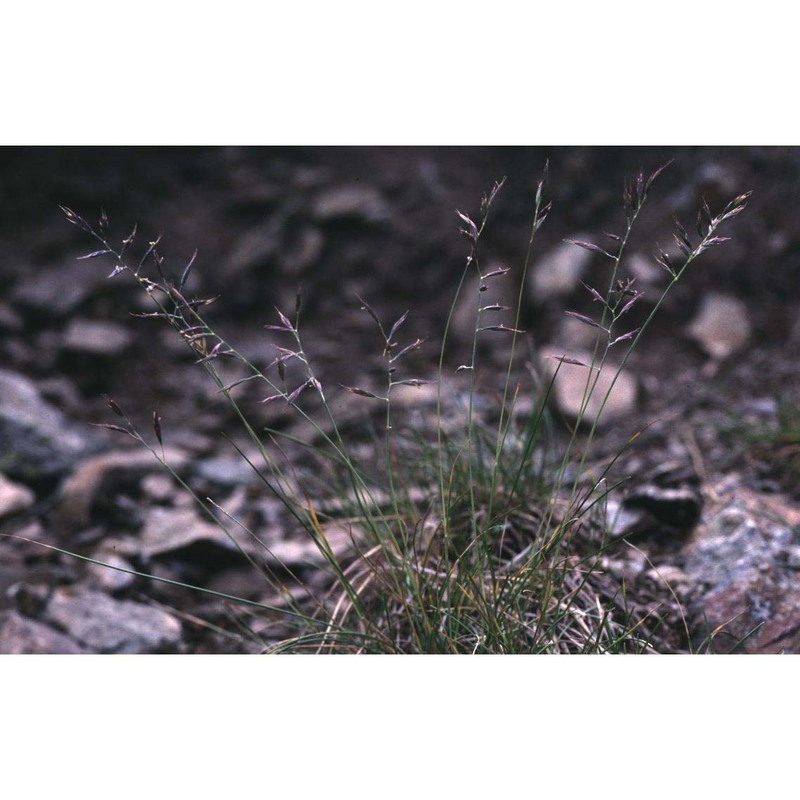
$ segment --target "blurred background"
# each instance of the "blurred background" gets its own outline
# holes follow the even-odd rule
[[[705,254],[702,266],[672,296],[668,310],[675,325],[693,317],[705,292],[716,289],[740,298],[750,307],[755,341],[788,343],[797,317],[800,238],[796,207],[800,173],[800,148],[762,147],[335,147],[7,147],[0,150],[0,281],[0,330],[6,367],[40,376],[62,373],[75,353],[81,329],[68,335],[71,319],[132,324],[124,309],[131,296],[121,280],[107,281],[107,264],[74,260],[95,247],[88,237],[67,223],[58,205],[68,206],[93,223],[105,209],[117,244],[137,224],[140,243],[164,234],[159,248],[167,268],[179,274],[197,247],[199,251],[189,289],[194,294],[222,295],[214,310],[216,320],[250,336],[270,319],[274,306],[292,308],[297,287],[302,284],[306,325],[321,327],[329,338],[348,326],[356,292],[389,315],[410,307],[424,335],[440,333],[468,249],[458,233],[457,209],[478,218],[481,196],[506,176],[483,241],[483,256],[521,270],[527,245],[536,184],[549,161],[547,197],[553,201],[552,213],[538,235],[533,264],[568,238],[590,238],[602,244],[604,231],[623,232],[622,189],[624,180],[675,159],[657,181],[630,245],[646,277],[657,244],[672,247],[672,216],[676,214],[690,231],[703,196],[716,213],[734,195],[754,191],[747,213],[736,220],[731,243]],[[89,385],[93,369],[107,382],[142,359],[154,370],[164,363],[119,331],[114,360],[84,357],[79,372]],[[526,296],[526,321],[545,339],[570,290],[549,294],[532,288]]]

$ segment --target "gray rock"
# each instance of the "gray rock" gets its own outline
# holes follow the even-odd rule
[[[741,485],[728,486],[722,481],[714,489],[714,495],[720,498],[721,504],[717,510],[707,513],[692,538],[683,549],[684,570],[697,598],[695,609],[708,636],[712,634],[716,652],[741,651],[751,653],[800,652],[800,576],[786,568],[792,545],[787,534],[788,529],[781,519],[792,525],[800,519],[797,510],[776,496],[754,492]]]
[[[726,586],[703,597],[700,607],[707,631],[713,634],[714,652],[742,652],[752,654],[800,653],[800,580],[795,576],[789,580],[779,580],[773,575],[765,573],[758,577]]]
[[[283,567],[292,566],[323,566],[329,561],[309,534],[299,533],[295,537],[270,541],[266,541],[266,549],[262,555],[267,564]],[[335,522],[322,525],[321,530],[331,551],[336,558],[340,558],[354,549],[354,545],[364,538],[359,528]]]
[[[592,356],[590,352],[579,351],[567,352],[564,348],[546,347],[540,353],[541,365],[547,379],[553,378],[553,399],[561,412],[574,421],[580,417],[583,422],[592,423],[601,415],[600,424],[625,417],[636,409],[638,384],[632,373],[623,369],[615,379],[618,367],[608,362],[599,372],[591,367],[559,362],[555,359],[565,356],[586,365],[591,364]],[[583,409],[587,385],[593,387]]]
[[[68,351],[103,357],[117,356],[124,352],[131,344],[134,338],[131,332],[125,325],[107,320],[92,320],[80,318],[71,320],[60,342],[61,348]]]
[[[608,532],[612,538],[622,538],[647,528],[648,517],[647,512],[641,509],[626,509],[623,504],[614,500],[609,500],[607,504],[606,513]]]
[[[696,316],[686,331],[712,359],[721,360],[743,348],[748,342],[751,332],[751,325],[745,304],[737,298],[720,293],[712,292],[706,296]]]
[[[146,475],[141,481],[140,484],[143,494],[148,498],[158,503],[164,503],[175,496],[177,489],[176,483],[168,474],[156,474]]]
[[[641,290],[644,287],[652,286],[664,280],[666,273],[663,268],[658,265],[654,258],[645,255],[639,252],[633,252],[624,263],[625,265],[637,282],[637,289]],[[645,302],[649,295],[645,295]]]
[[[71,469],[80,459],[104,449],[106,441],[96,430],[71,420],[41,397],[34,383],[22,375],[6,370],[0,370],[0,469],[11,477],[25,481],[58,476]]]
[[[787,551],[786,561],[788,567],[795,570],[800,570],[800,545],[791,545]]]
[[[20,485],[10,481],[0,472],[0,519],[28,508],[34,503],[35,496],[32,490],[25,486]]]
[[[562,352],[569,352],[574,350],[593,351],[602,334],[599,330],[573,317],[565,315],[554,327],[552,338],[554,347],[562,348]]]
[[[700,167],[697,174],[695,184],[699,189],[707,191],[712,190],[724,196],[733,196],[739,188],[737,174],[724,164],[711,160]]]
[[[107,264],[99,264],[95,261],[77,261],[67,260],[65,263],[46,268],[32,269],[28,275],[16,285],[11,295],[14,303],[23,308],[27,308],[50,317],[65,317],[78,308],[100,285],[106,281],[111,269]]]
[[[90,652],[65,635],[44,624],[25,617],[14,611],[0,612],[0,654],[85,654]]]
[[[762,593],[759,598],[760,604],[754,606],[750,597],[750,610],[763,618],[763,623],[751,641],[746,644],[748,652],[768,654],[781,652],[795,654],[800,653],[800,581],[795,578],[793,580],[772,585],[772,591]]]
[[[226,264],[226,275],[231,279],[239,276],[254,268],[271,261],[279,253],[283,237],[283,230],[285,222],[283,215],[277,214],[269,218],[263,225],[256,227],[239,237],[237,245],[231,253]]]
[[[7,303],[0,301],[0,329],[16,332],[20,332],[23,327],[23,320],[14,308]]]
[[[634,581],[645,572],[650,565],[646,554],[641,550],[628,547],[624,548],[617,548],[613,551],[609,550],[607,554],[600,557],[600,567],[617,578],[629,581]],[[611,500],[607,505],[611,507]]]
[[[127,588],[135,581],[135,576],[130,572],[132,565],[113,550],[113,546],[106,543],[98,548],[93,554],[93,558],[109,566],[93,563],[87,564],[87,572],[90,578],[92,586],[102,591],[113,593]]]
[[[693,583],[702,584],[713,590],[723,589],[735,583],[746,583],[758,576],[761,566],[770,563],[773,557],[772,548],[760,529],[757,521],[743,508],[731,505],[712,515],[702,524],[697,535],[686,549],[684,571]]]
[[[87,458],[77,466],[63,484],[58,504],[55,510],[54,521],[60,533],[68,533],[89,525],[91,521],[91,508],[98,494],[119,476],[131,479],[140,479],[146,475],[163,471],[161,464],[150,452],[142,448],[133,448],[105,453]],[[166,447],[164,453],[167,463],[176,469],[181,469],[189,458],[181,449]]]
[[[220,486],[228,488],[252,484],[258,478],[252,468],[242,457],[217,457],[204,459],[198,463],[196,469],[198,477]]]
[[[282,272],[291,276],[297,276],[302,274],[318,260],[323,250],[324,238],[321,232],[315,228],[305,228],[295,242],[291,243],[281,255]]]
[[[316,219],[323,222],[346,218],[356,219],[369,223],[377,223],[387,220],[390,216],[390,210],[384,198],[380,192],[372,187],[356,185],[331,188],[321,193],[314,204],[312,212]]]
[[[530,276],[530,295],[533,302],[539,304],[557,297],[568,295],[580,286],[579,282],[593,257],[591,252],[568,242],[562,242],[546,254],[534,266]],[[586,238],[579,235],[574,238],[578,240]]]
[[[100,592],[76,587],[59,587],[53,594],[48,604],[46,613],[48,620],[62,628],[83,646],[100,653],[113,653],[132,654],[161,652],[175,646],[180,640],[182,632],[181,623],[173,616],[159,609],[136,602],[115,600]]]
[[[197,542],[211,543],[229,551],[236,551],[236,546],[221,527],[200,517],[195,507],[179,508],[168,508],[154,507],[148,511],[145,523],[140,535],[140,553],[149,557],[170,553],[187,547]],[[232,534],[237,535],[241,531],[233,530]]]

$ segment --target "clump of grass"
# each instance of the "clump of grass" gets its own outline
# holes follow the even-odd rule
[[[281,636],[263,642],[269,652],[473,653],[644,652],[681,648],[662,627],[671,601],[638,603],[625,586],[598,569],[606,543],[607,472],[592,474],[589,458],[597,431],[597,417],[581,435],[580,417],[564,444],[558,441],[548,407],[553,378],[545,381],[529,348],[526,384],[519,381],[523,292],[536,236],[552,207],[545,199],[547,169],[535,191],[529,240],[520,273],[505,267],[484,270],[480,244],[502,181],[483,198],[477,221],[459,211],[468,250],[439,349],[435,423],[410,435],[398,423],[394,396],[400,387],[420,387],[430,380],[404,371],[407,356],[425,345],[420,338],[402,339],[409,312],[388,323],[361,297],[357,302],[374,323],[385,366],[383,386],[323,385],[303,344],[301,295],[290,314],[281,310],[266,327],[274,338],[274,358],[266,366],[253,363],[217,332],[203,315],[211,300],[191,298],[186,290],[195,257],[174,277],[168,275],[155,239],[132,261],[136,229],[117,246],[111,243],[105,213],[96,226],[66,207],[66,219],[100,243],[85,259],[107,258],[115,262],[110,277],[128,276],[151,298],[155,310],[138,315],[167,323],[181,337],[229,405],[259,456],[254,459],[231,441],[266,490],[279,499],[299,535],[309,536],[325,558],[327,585],[297,595],[290,570],[267,569],[244,543],[260,542],[258,535],[221,513],[213,500],[193,494],[196,502],[228,533],[282,601],[271,605],[251,603],[253,613],[281,620]],[[600,333],[587,374],[581,416],[596,389],[597,375],[613,350],[624,349],[618,370],[622,369],[672,287],[704,251],[725,241],[717,228],[744,209],[748,195],[738,196],[714,217],[705,202],[698,216],[696,245],[676,219],[677,260],[659,248],[656,261],[670,274],[669,284],[641,327],[625,329],[625,318],[642,295],[624,272],[625,247],[660,168],[646,178],[641,173],[624,187],[625,228],[604,247],[580,240],[573,243],[605,259],[611,267],[604,286],[584,286],[600,309],[596,317],[567,312]],[[383,432],[371,458],[360,456],[336,420],[334,395],[380,408]],[[499,335],[508,340],[508,359],[490,414],[479,408],[480,340]],[[449,364],[451,320],[473,273],[478,276],[470,361],[452,369]],[[241,397],[246,389],[265,404],[282,403],[312,426],[312,439],[302,442],[275,428],[261,428]],[[171,471],[189,493],[193,489],[164,460],[160,414],[153,416],[154,444],[138,431],[114,400],[108,403],[121,422],[103,426],[132,435]],[[301,478],[290,454],[300,452],[314,459],[337,486],[337,498],[327,498]],[[328,535],[333,524],[348,526],[352,547],[345,556],[331,548]],[[500,280],[518,282],[515,308],[493,300]],[[236,361],[244,375],[227,381],[221,363]],[[523,413],[519,397],[530,400]]]

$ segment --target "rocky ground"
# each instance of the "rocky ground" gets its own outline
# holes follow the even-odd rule
[[[608,243],[603,232],[623,233],[623,180],[675,160],[658,179],[630,241],[625,268],[645,295],[630,314],[632,328],[641,323],[669,280],[654,259],[657,244],[674,255],[673,214],[691,231],[703,197],[715,213],[738,194],[753,190],[747,209],[720,232],[732,240],[705,253],[678,283],[625,368],[599,426],[595,464],[615,463],[611,475],[627,478],[608,506],[615,541],[602,566],[609,577],[642,594],[688,647],[754,653],[800,652],[800,292],[797,281],[800,233],[793,201],[800,178],[800,149],[780,148],[230,148],[5,149],[0,152],[1,334],[5,359],[0,370],[0,534],[0,648],[0,652],[252,652],[281,635],[274,622],[222,598],[136,577],[128,569],[260,602],[273,602],[261,578],[146,450],[121,433],[88,423],[119,423],[105,398],[110,396],[191,486],[255,528],[279,560],[313,584],[320,562],[314,545],[295,535],[220,431],[234,432],[236,420],[184,345],[165,325],[129,314],[149,310],[125,274],[109,280],[112,263],[77,258],[95,248],[82,231],[68,224],[58,205],[68,206],[95,223],[104,208],[117,243],[137,224],[142,242],[164,233],[159,247],[168,273],[178,276],[196,248],[200,251],[186,289],[193,296],[220,296],[207,316],[249,358],[266,364],[273,356],[264,327],[294,309],[297,286],[302,284],[303,335],[324,386],[374,386],[381,362],[380,341],[356,294],[388,321],[411,309],[404,331],[429,342],[412,355],[418,377],[434,377],[445,320],[467,253],[456,208],[477,218],[481,196],[507,175],[482,242],[483,260],[520,272],[527,247],[536,184],[548,158],[551,214],[537,236],[521,321],[537,353],[581,355],[593,330],[563,311],[592,314],[597,308],[582,284],[602,281],[604,258],[563,239]],[[302,437],[309,432],[277,404],[253,405],[256,419]],[[503,345],[487,343],[480,395],[490,397],[502,375]],[[473,324],[465,308],[454,319],[451,373],[468,353]],[[339,390],[334,405],[347,426],[364,425],[363,399]],[[575,394],[567,365],[555,384],[558,413],[569,419]],[[408,414],[425,407],[426,390],[407,387]],[[42,546],[60,547],[121,568],[113,571]],[[160,417],[163,452],[153,433],[153,411]]]

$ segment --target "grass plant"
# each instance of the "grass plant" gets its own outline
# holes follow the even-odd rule
[[[625,226],[620,234],[607,234],[608,245],[574,241],[610,267],[602,286],[584,285],[598,309],[597,316],[566,312],[599,333],[590,364],[565,355],[556,361],[584,366],[587,374],[580,416],[563,437],[550,411],[550,394],[561,363],[547,379],[520,325],[536,236],[552,208],[546,200],[547,168],[538,184],[532,204],[532,222],[521,270],[483,267],[481,245],[502,180],[483,198],[477,218],[458,212],[468,252],[444,329],[434,378],[406,373],[407,358],[426,344],[418,337],[403,338],[408,312],[387,323],[363,297],[356,300],[374,324],[385,367],[383,386],[323,385],[304,346],[302,298],[266,325],[275,352],[269,364],[254,364],[214,329],[205,316],[211,300],[192,298],[188,291],[195,257],[176,276],[169,275],[155,240],[139,248],[136,228],[117,245],[112,243],[105,213],[95,225],[67,207],[65,217],[100,245],[82,258],[111,260],[113,279],[129,278],[152,300],[154,310],[137,315],[167,323],[185,343],[231,409],[259,458],[230,440],[266,490],[279,500],[296,536],[310,537],[323,557],[326,582],[298,592],[304,581],[288,568],[266,567],[256,548],[269,548],[259,535],[225,514],[211,498],[202,497],[164,458],[160,413],[154,412],[152,436],[141,433],[114,400],[107,401],[118,421],[101,425],[133,437],[159,460],[214,522],[224,528],[278,599],[273,603],[242,603],[241,625],[251,631],[247,615],[267,615],[281,635],[257,634],[264,652],[369,653],[629,653],[675,651],[682,647],[666,629],[664,601],[641,601],[627,586],[598,568],[607,542],[608,471],[592,472],[591,454],[599,419],[581,419],[611,353],[621,350],[618,376],[672,288],[704,251],[727,240],[717,230],[746,207],[747,193],[736,197],[715,216],[704,202],[697,217],[695,244],[680,221],[674,221],[679,258],[659,248],[655,259],[669,275],[668,284],[641,326],[629,330],[624,321],[642,296],[625,271],[628,240],[661,168],[626,183],[624,193]],[[379,409],[383,433],[367,457],[341,427],[333,410],[341,397]],[[418,387],[436,382],[436,410],[432,427],[409,432],[394,401],[399,387]],[[450,362],[453,313],[477,274],[470,361],[453,368]],[[311,426],[309,440],[300,440],[275,427],[265,429],[247,409],[244,392],[265,404],[282,403]],[[498,377],[480,362],[481,340],[504,336],[508,344],[507,367]],[[337,488],[335,498],[321,496],[319,483],[308,484],[294,460],[298,454],[313,461]],[[515,279],[517,303],[512,308],[492,300],[498,283]],[[346,553],[335,551],[329,540],[333,526],[347,526],[352,545]],[[243,377],[226,380],[225,360],[238,363]],[[488,411],[480,386],[497,383]]]

